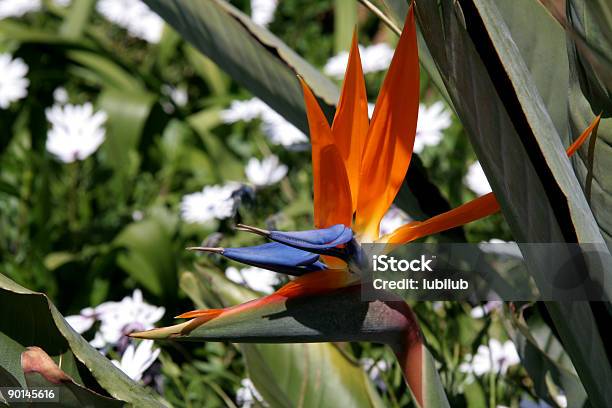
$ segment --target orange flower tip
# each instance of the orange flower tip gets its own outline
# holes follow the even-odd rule
[[[186,250],[193,251],[214,253],[223,254],[224,250],[224,248],[210,247],[187,247]]]
[[[263,229],[255,227],[242,224],[237,224],[235,228],[236,230],[248,232],[252,233],[266,237],[270,235],[270,231]]]
[[[202,316],[215,314],[217,312],[213,310],[194,310],[192,311],[186,312],[181,314],[174,317],[176,319],[189,319]]]

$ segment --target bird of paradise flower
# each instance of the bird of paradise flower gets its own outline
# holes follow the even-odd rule
[[[173,338],[263,342],[370,341],[389,344],[395,352],[409,387],[419,406],[448,405],[443,392],[428,392],[427,387],[435,387],[430,378],[437,375],[412,311],[405,302],[364,302],[359,298],[360,278],[355,258],[359,256],[361,243],[403,244],[483,218],[499,211],[500,207],[492,192],[425,221],[411,222],[379,238],[380,221],[391,205],[403,181],[410,163],[416,130],[419,101],[419,65],[413,5],[411,6],[391,64],[379,94],[371,122],[369,118],[365,85],[356,36],[353,39],[340,99],[331,128],[308,86],[301,80],[311,137],[314,199],[314,230],[293,232],[271,231],[239,224],[238,229],[264,236],[273,242],[257,246],[242,248],[215,248],[195,247],[190,249],[220,254],[233,260],[297,277],[271,295],[232,307],[191,311],[176,317],[191,320],[173,326],[130,334],[132,337],[156,339]],[[569,157],[575,152],[598,124],[599,116],[567,151]]]

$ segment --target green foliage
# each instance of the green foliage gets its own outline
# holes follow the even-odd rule
[[[262,242],[232,230],[236,222],[295,231],[312,226],[310,151],[302,146],[287,148],[271,143],[259,119],[224,124],[221,113],[234,101],[257,96],[307,135],[307,124],[297,74],[307,80],[331,119],[340,85],[320,72],[334,52],[346,48],[356,22],[361,44],[396,41],[390,29],[358,2],[283,0],[267,30],[249,20],[250,1],[145,0],[167,23],[158,44],[147,44],[100,16],[94,0],[74,0],[67,9],[49,0],[42,11],[0,20],[0,50],[28,64],[28,96],[0,110],[0,305],[0,386],[48,386],[45,376],[22,371],[21,356],[28,346],[39,346],[71,380],[64,383],[66,406],[124,404],[139,406],[235,406],[242,380],[248,375],[269,406],[416,406],[391,353],[378,344],[231,344],[245,335],[276,341],[330,341],[312,304],[303,304],[283,319],[271,320],[265,314],[246,319],[214,321],[192,333],[195,339],[225,340],[221,343],[159,343],[161,354],[144,386],[131,380],[88,343],[98,326],[79,336],[62,317],[106,301],[116,300],[141,287],[148,302],[167,307],[163,323],[171,323],[171,316],[193,308],[228,306],[258,296],[252,289],[227,281],[220,269],[236,265],[214,257],[198,257],[182,249],[205,241],[225,246],[243,246]],[[441,100],[455,115],[440,144],[427,147],[414,161],[396,203],[415,219],[430,217],[476,197],[463,183],[469,164],[480,159],[504,212],[430,240],[476,242],[497,238],[530,242],[569,241],[610,243],[610,120],[610,8],[605,1],[568,1],[565,14],[544,1],[559,25],[536,0],[497,2],[443,0],[418,2],[422,102],[429,105]],[[575,304],[518,305],[477,319],[470,316],[471,305],[460,303],[420,303],[413,306],[427,342],[423,370],[428,389],[427,398],[455,406],[517,406],[522,399],[542,399],[554,407],[564,394],[570,406],[610,406],[610,339],[604,330],[611,320],[606,306]],[[54,90],[65,88],[70,104],[90,103],[107,114],[105,141],[94,154],[77,163],[60,163],[45,147],[50,126],[44,111],[54,104]],[[290,167],[287,177],[273,186],[243,189],[234,218],[192,224],[180,216],[182,198],[207,186],[235,181],[246,183],[245,163],[272,154]],[[469,374],[461,367],[491,338],[514,340],[523,362],[504,373]],[[603,115],[596,140],[568,162],[563,151],[599,112]],[[400,27],[408,4],[402,0],[372,1]],[[378,340],[375,332],[364,332],[359,320],[337,315],[358,340]],[[384,74],[366,75],[368,94],[373,103]],[[338,314],[341,297],[319,300],[329,315]],[[372,380],[375,369],[362,367],[368,359],[388,367]],[[119,346],[106,354],[119,359]],[[266,312],[288,313],[279,306]],[[536,281],[544,271],[534,270]]]

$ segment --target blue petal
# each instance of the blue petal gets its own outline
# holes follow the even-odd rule
[[[325,265],[319,261],[319,255],[305,251],[275,242],[260,245],[240,248],[227,248],[223,249],[222,255],[230,259],[243,263],[294,276],[298,276],[308,272],[324,269]]]
[[[350,241],[353,237],[353,233],[351,229],[342,224],[338,224],[328,228],[303,231],[294,231],[290,232],[276,231],[270,231],[269,238],[275,241],[306,250],[321,250],[334,248]]]

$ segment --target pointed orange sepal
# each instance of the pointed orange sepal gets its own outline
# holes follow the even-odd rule
[[[571,157],[581,146],[588,138],[592,133],[592,132],[596,130],[600,122],[601,114],[594,119],[591,123],[583,132],[572,144],[566,151],[568,157]]]
[[[449,211],[438,215],[422,222],[411,223],[401,227],[386,236],[381,238],[380,242],[384,242],[392,244],[402,244],[430,235],[454,228],[485,217],[495,213],[500,210],[499,204],[493,193],[489,193],[471,201]]]
[[[331,129],[328,122],[311,90],[301,77],[299,79],[303,90],[310,135],[312,153],[313,189],[314,212],[315,224],[316,228],[322,228],[321,224],[323,220],[328,218],[324,208],[325,199],[323,197],[322,190],[329,180],[323,181],[324,176],[321,172],[322,163],[321,158],[322,150],[333,143]]]
[[[308,296],[320,294],[351,285],[359,280],[352,274],[345,270],[324,270],[306,274],[297,278],[280,288],[275,294],[285,297],[290,298],[301,296]]]
[[[343,85],[332,127],[332,133],[334,141],[344,161],[352,195],[352,212],[356,209],[359,185],[362,154],[369,126],[368,111],[368,104],[365,83],[358,45],[357,30],[354,30],[351,48]]]
[[[187,319],[196,318],[207,318],[207,321],[212,319],[216,317],[223,312],[223,309],[203,309],[201,310],[196,310],[184,313],[177,316],[175,318]]]
[[[315,226],[318,228],[326,228],[337,224],[341,224],[350,227],[352,222],[351,192],[343,161],[335,145],[328,145],[323,148],[320,153],[319,169],[318,173],[321,178],[318,194],[315,192]]]
[[[391,64],[377,100],[364,149],[361,170],[361,187],[358,198],[355,225],[356,232],[362,235],[364,240],[377,240],[380,221],[393,201],[403,181],[410,162],[416,130],[419,101],[419,65],[414,12],[414,5],[411,6]]]

